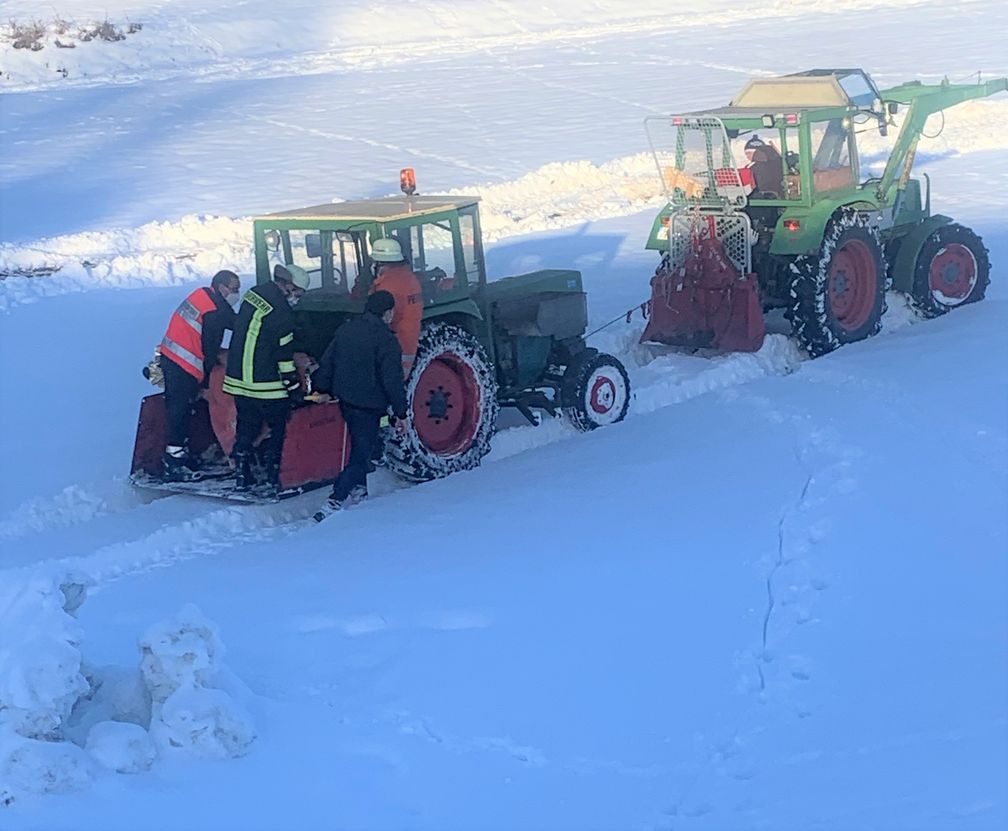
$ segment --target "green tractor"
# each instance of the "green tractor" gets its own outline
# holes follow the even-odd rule
[[[904,292],[921,315],[930,318],[983,298],[989,279],[989,255],[978,235],[944,215],[931,213],[930,179],[924,184],[910,176],[918,144],[928,118],[954,105],[1008,90],[1008,78],[967,84],[910,82],[881,91],[861,69],[816,69],[796,74],[749,81],[727,107],[644,121],[668,202],[655,220],[647,247],[662,253],[662,261],[652,281],[652,314],[643,339],[682,346],[755,351],[763,344],[765,311],[782,307],[798,342],[813,358],[879,332],[889,287]],[[902,125],[883,170],[867,176],[859,161],[857,135],[873,130],[884,136],[903,107]],[[743,143],[750,164],[740,168],[734,160]]]
[[[307,269],[313,283],[295,309],[295,340],[303,355],[301,367],[322,354],[336,329],[348,316],[361,312],[373,279],[370,249],[378,238],[396,238],[420,281],[423,295],[423,323],[415,361],[407,379],[408,431],[388,439],[386,457],[389,468],[406,479],[421,482],[477,466],[489,450],[500,407],[511,407],[536,424],[541,410],[555,416],[564,413],[580,431],[622,421],[630,405],[630,383],[621,362],[586,345],[587,302],[578,270],[544,270],[487,282],[477,197],[415,195],[411,170],[402,171],[404,196],[326,204],[264,215],[253,220],[257,283],[270,281],[275,264],[295,264]],[[338,406],[311,403],[291,411],[280,470],[281,497],[330,482],[341,469],[348,449]],[[133,482],[150,487],[242,499],[227,482],[158,482],[157,478],[164,441],[162,396],[149,396],[142,411],[133,463]],[[211,376],[208,408],[196,410],[192,435],[203,437],[191,451],[219,459],[230,450],[234,400],[218,392],[219,378]]]

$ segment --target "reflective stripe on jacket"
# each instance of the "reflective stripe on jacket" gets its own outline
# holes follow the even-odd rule
[[[297,378],[293,359],[294,349],[294,318],[285,296],[274,282],[251,288],[244,296],[239,311],[228,353],[227,370],[223,385],[224,392],[234,395],[260,399],[283,399],[289,397],[284,381]]]
[[[203,353],[203,323],[205,315],[217,310],[217,305],[208,288],[199,288],[192,292],[178,307],[171,317],[167,330],[160,347],[161,354],[166,356],[199,381],[203,382],[205,357]]]

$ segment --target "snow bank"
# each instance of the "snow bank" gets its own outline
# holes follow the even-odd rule
[[[87,594],[82,579],[51,580],[32,578],[19,584],[9,579],[0,584],[0,806],[11,803],[20,794],[64,793],[86,787],[101,769],[122,773],[138,773],[150,769],[158,754],[179,750],[196,757],[227,758],[244,755],[255,738],[251,717],[235,698],[248,693],[219,661],[224,652],[216,627],[193,606],[185,606],[176,618],[152,627],[140,640],[140,669],[86,668],[81,654],[82,631],[74,615]]]
[[[178,0],[170,4],[141,0],[95,3],[90,0],[65,0],[41,15],[38,3],[13,0],[5,4],[5,21],[48,24],[38,51],[14,48],[11,36],[0,38],[0,89],[20,91],[142,81],[192,75],[203,77],[293,74],[358,66],[379,66],[477,52],[496,47],[516,47],[555,42],[587,40],[607,35],[695,29],[707,25],[711,14],[724,17],[724,7],[709,0],[695,0],[688,11],[676,12],[663,2],[644,0],[630,4],[620,0],[596,0],[590,4],[564,0],[547,5],[511,0],[460,3],[449,0],[426,0],[407,4],[378,0],[347,0],[326,5],[293,0],[285,4],[282,22],[276,18],[274,5],[261,0],[230,0],[210,5],[203,0]],[[792,0],[741,0],[732,6],[732,18],[760,19],[893,6],[916,5],[920,0],[816,0],[798,4]],[[77,27],[107,21],[127,32],[132,22],[143,27],[118,41],[82,41],[72,33]],[[71,25],[60,35],[57,21]]]
[[[151,222],[139,227],[80,233],[42,239],[23,245],[0,243],[0,312],[46,297],[98,288],[140,288],[155,285],[176,285],[205,280],[224,267],[246,275],[254,272],[254,254],[251,235],[251,217],[233,218],[190,214],[175,222]],[[665,197],[650,153],[640,153],[597,164],[586,161],[551,162],[513,180],[491,184],[477,184],[448,191],[452,195],[478,195],[481,199],[481,218],[485,242],[491,243],[526,234],[573,227],[589,221],[660,209]],[[1008,142],[996,126],[1008,120],[1008,99],[972,101],[955,108],[955,117],[933,126],[935,138],[921,141],[920,159],[947,154],[1008,149]],[[883,162],[897,131],[892,131],[887,139],[869,131],[860,138],[866,169]]]

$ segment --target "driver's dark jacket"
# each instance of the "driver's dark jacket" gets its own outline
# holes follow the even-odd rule
[[[407,403],[401,363],[403,355],[397,338],[381,318],[369,311],[349,319],[338,328],[311,378],[313,390],[328,392],[345,404],[362,409],[383,413],[390,407],[397,418],[406,418]]]

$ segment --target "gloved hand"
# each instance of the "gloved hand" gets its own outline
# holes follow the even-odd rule
[[[304,393],[299,380],[295,374],[284,376],[283,383],[285,389],[290,399],[297,402],[303,401],[304,397]]]

